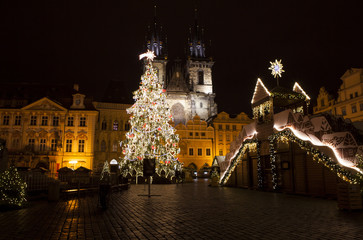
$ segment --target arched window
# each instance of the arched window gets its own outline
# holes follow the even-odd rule
[[[204,73],[201,69],[198,73],[198,84],[200,85],[204,85]]]
[[[113,142],[112,150],[113,152],[117,152],[118,142],[116,141]]]
[[[103,120],[101,129],[104,130],[108,129],[107,128],[107,124],[105,120]]]
[[[104,152],[106,151],[106,142],[103,140],[102,139],[101,146],[101,151]]]
[[[115,120],[113,123],[113,130],[116,131],[118,130],[118,121]]]

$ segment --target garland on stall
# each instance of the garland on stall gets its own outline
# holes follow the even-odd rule
[[[229,166],[225,173],[220,181],[220,184],[225,185],[228,180],[234,170],[237,165],[239,159],[242,158],[245,153],[246,153],[247,149],[249,149],[253,151],[259,152],[258,147],[259,149],[258,140],[256,139],[248,139],[243,142],[241,147],[237,154],[233,157]],[[258,161],[260,161],[260,157],[258,153]]]
[[[319,150],[313,147],[314,146],[310,143],[302,140],[297,137],[292,133],[290,129],[286,129],[282,131],[274,134],[269,137],[270,143],[270,155],[272,168],[273,180],[273,185],[274,189],[277,189],[277,183],[276,160],[276,152],[274,148],[274,142],[286,142],[291,141],[298,144],[300,148],[306,151],[307,153],[312,155],[313,159],[319,163],[321,163],[332,171],[336,173],[338,177],[352,184],[358,184],[363,182],[363,175],[360,173],[353,173],[345,169],[340,166],[329,157],[327,156]]]
[[[276,151],[274,147],[274,142],[276,139],[278,142],[280,138],[277,137],[275,140],[274,136],[276,135],[273,135],[269,137],[270,143],[270,150],[269,148],[270,154],[271,169],[272,177],[273,189],[276,190],[278,189],[278,181],[277,172],[276,155]]]
[[[260,141],[257,141],[257,170],[258,184],[258,188],[261,189],[263,188],[264,181],[263,180],[263,176],[262,167],[260,151]]]
[[[304,100],[306,99],[306,96],[302,94],[297,93],[297,94],[282,93],[276,92],[271,92],[271,97],[275,98],[276,97],[286,99]]]

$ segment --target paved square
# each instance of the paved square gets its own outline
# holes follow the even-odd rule
[[[110,207],[105,211],[97,207],[97,196],[50,203],[46,201],[31,202],[28,208],[0,213],[0,239],[210,239],[363,239],[363,212],[349,212],[337,210],[336,201],[323,199],[255,191],[233,188],[216,188],[208,187],[207,181],[199,180],[199,182],[175,185],[151,185],[151,193],[162,195],[149,198],[137,194],[147,194],[147,185],[131,185],[130,189],[113,195]]]

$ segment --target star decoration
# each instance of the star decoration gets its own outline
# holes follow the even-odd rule
[[[139,56],[139,60],[143,59],[145,56],[147,59],[148,60],[153,61],[153,59],[157,56],[155,56],[153,51],[147,50],[147,52],[140,55]]]
[[[275,62],[270,62],[271,65],[270,68],[267,69],[272,70],[271,74],[276,78],[277,76],[281,77],[281,73],[286,72],[282,69],[283,67],[282,63],[281,65],[281,60],[278,61],[276,58]]]

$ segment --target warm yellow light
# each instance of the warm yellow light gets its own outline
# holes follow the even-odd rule
[[[71,164],[77,164],[79,162],[75,160],[73,160],[68,162]]]

